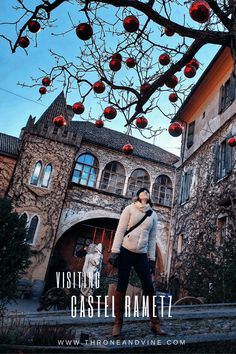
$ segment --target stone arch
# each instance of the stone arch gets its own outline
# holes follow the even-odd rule
[[[171,179],[168,175],[164,173],[165,174],[159,174],[156,178],[154,184],[153,182],[152,191],[152,196],[153,202],[161,205],[168,206],[170,207],[172,203],[173,193],[173,183]]]
[[[83,267],[88,248],[91,243],[102,244],[103,262],[102,274],[104,275],[108,274],[112,271],[112,267],[108,262],[115,233],[118,223],[118,218],[111,217],[112,213],[108,215],[97,211],[92,211],[87,213],[79,218],[78,217],[67,225],[64,232],[60,232],[60,237],[58,237],[54,247],[50,262],[48,266],[46,278],[46,289],[48,289],[55,286],[55,276],[56,272],[82,272]]]
[[[96,219],[103,218],[114,219],[119,220],[120,216],[120,214],[110,211],[102,209],[98,209],[92,210],[86,212],[82,210],[78,212],[75,211],[71,209],[65,211],[61,221],[59,227],[56,239],[56,243],[62,235],[70,228],[76,224],[88,220],[94,219],[94,215],[96,215]]]
[[[137,167],[139,168],[135,168],[131,173],[128,179],[127,191],[126,196],[129,197],[133,197],[138,190],[143,187],[150,189],[151,181],[150,174],[146,169],[142,167]]]
[[[73,170],[72,175],[72,179],[71,177],[72,182],[95,188],[98,179],[100,168],[99,160],[95,154],[88,152],[90,153],[83,153],[79,154],[79,155],[74,162]]]
[[[102,170],[100,183],[99,186],[100,189],[112,192],[121,195],[123,195],[126,177],[126,173],[124,165],[120,162],[118,161],[112,160],[105,165],[103,170]]]
[[[97,159],[98,165],[99,170],[100,168],[100,161],[99,154],[95,153],[97,152],[92,151],[87,147],[83,149],[82,149],[77,153],[75,158],[74,160],[74,164],[75,164],[79,157],[82,155],[88,154],[93,156]]]

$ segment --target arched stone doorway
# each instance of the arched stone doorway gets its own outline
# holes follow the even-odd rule
[[[113,239],[119,220],[108,218],[92,218],[94,219],[84,220],[74,225],[64,232],[57,242],[54,248],[54,251],[49,264],[47,273],[45,291],[56,285],[56,278],[55,276],[56,272],[61,272],[65,271],[74,272],[81,272],[83,267],[87,248],[90,243],[102,243],[103,247],[103,266],[102,270],[103,274],[108,274],[111,270],[111,266],[108,262]]]

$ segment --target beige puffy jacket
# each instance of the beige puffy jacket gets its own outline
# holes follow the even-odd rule
[[[155,260],[156,245],[157,229],[157,216],[155,211],[153,211],[152,215],[148,217],[137,227],[132,231],[125,236],[124,237],[125,232],[133,226],[137,224],[144,216],[146,211],[151,208],[148,203],[143,209],[139,207],[140,202],[136,202],[126,207],[122,212],[118,226],[115,235],[111,251],[113,253],[120,253],[120,249],[121,245],[125,248],[133,252],[138,253],[147,253],[149,260]]]

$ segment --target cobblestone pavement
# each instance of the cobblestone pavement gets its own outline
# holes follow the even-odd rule
[[[167,336],[154,336],[150,330],[150,324],[148,318],[137,317],[125,318],[122,332],[122,336],[115,341],[111,336],[112,324],[114,320],[110,311],[108,313],[109,317],[105,318],[101,310],[101,317],[97,317],[96,311],[94,318],[79,318],[81,317],[72,318],[70,311],[52,311],[32,312],[28,310],[35,308],[32,303],[27,305],[26,299],[24,303],[18,304],[17,308],[9,307],[8,314],[9,319],[15,316],[17,309],[17,315],[30,322],[31,325],[40,323],[46,325],[63,326],[75,329],[75,338],[78,342],[84,336],[83,347],[80,346],[80,350],[84,349],[92,352],[93,349],[106,350],[119,347],[120,350],[127,348],[145,348],[147,350],[154,346],[175,346],[179,348],[188,343],[232,340],[236,342],[236,304],[198,305],[172,307],[172,318],[167,318],[168,310],[164,309],[164,318],[161,320],[163,329],[167,332]]]

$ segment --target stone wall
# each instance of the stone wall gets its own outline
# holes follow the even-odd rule
[[[47,131],[35,126],[31,118],[23,132],[20,152],[12,182],[8,195],[13,199],[13,204],[17,212],[21,214],[26,213],[30,220],[36,214],[39,218],[39,223],[32,247],[32,264],[25,277],[34,282],[44,282],[52,249],[63,234],[72,226],[83,221],[96,218],[118,219],[123,208],[130,203],[131,199],[125,196],[130,175],[137,168],[145,169],[150,177],[150,191],[156,178],[160,175],[165,174],[169,176],[174,187],[175,168],[165,164],[157,163],[133,156],[126,156],[121,152],[112,150],[102,146],[86,142],[78,135],[64,134],[59,130],[57,135],[47,129]],[[78,185],[71,182],[71,177],[76,159],[81,154],[87,152],[91,153],[98,158],[99,166],[99,172],[95,188]],[[112,161],[120,162],[124,166],[126,176],[124,192],[123,196],[100,190],[100,183],[103,171],[107,163]],[[168,240],[170,217],[170,208],[156,204],[154,207],[158,215],[158,225],[157,244],[160,251],[159,255],[162,259],[158,262],[163,265],[161,272],[166,270],[168,251]],[[48,188],[32,185],[31,178],[35,165],[40,160],[44,167],[48,164],[52,164],[52,174]]]
[[[39,218],[39,226],[36,232],[35,242],[32,246],[32,264],[28,271],[27,277],[32,280],[36,279],[40,280],[44,279],[51,250],[53,244],[68,183],[70,174],[74,161],[75,155],[77,148],[58,142],[42,138],[36,135],[31,135],[25,132],[23,139],[19,158],[17,163],[12,185],[9,192],[9,196],[13,198],[14,206],[17,212],[21,214],[26,212],[29,218],[36,214]],[[51,179],[48,188],[44,188],[30,184],[30,181],[34,167],[37,161],[41,161],[44,166],[50,163],[53,167]]]
[[[104,191],[100,189],[101,176],[106,164],[112,161],[118,161],[124,166],[126,173],[126,178],[124,191],[126,191],[129,177],[134,170],[138,168],[143,168],[149,173],[150,177],[151,186],[150,190],[152,190],[152,186],[155,180],[158,175],[165,174],[170,178],[174,186],[174,177],[175,171],[173,167],[151,162],[137,157],[127,156],[115,151],[101,147],[97,147],[86,142],[82,142],[80,149],[78,152],[78,156],[83,153],[91,153],[96,156],[99,162],[99,171],[96,186],[97,188],[85,187],[71,183],[68,188],[57,234],[57,240],[72,226],[80,222],[91,219],[104,217],[108,218],[119,219],[120,214],[126,205],[131,204],[131,199],[126,197]],[[165,270],[167,264],[168,242],[170,215],[170,208],[156,204],[154,207],[158,216],[158,223],[157,244],[161,254]]]
[[[14,169],[16,162],[16,158],[9,157],[7,156],[1,155],[0,158],[0,197],[4,197],[5,194],[8,188]]]
[[[229,216],[229,224],[235,225],[235,222],[230,198],[236,198],[236,147],[232,148],[233,157],[232,162],[233,167],[232,172],[221,179],[216,181],[214,177],[215,171],[214,147],[216,143],[221,143],[236,124],[236,117],[234,116],[204,144],[184,162],[177,172],[177,177],[176,191],[174,199],[174,207],[172,211],[172,216],[171,239],[169,254],[172,261],[170,275],[175,275],[180,278],[183,284],[189,271],[193,265],[193,259],[194,249],[198,241],[203,245],[209,239],[217,245],[218,229],[218,218],[226,214]],[[180,178],[181,174],[191,168],[193,173],[190,190],[190,198],[186,203],[179,204]],[[182,239],[182,248],[179,242],[180,236]]]
[[[182,137],[182,158],[183,160],[187,159],[196,151],[214,134],[233,116],[236,110],[236,99],[221,113],[219,109],[220,93],[221,86],[224,85],[231,75],[233,68],[233,62],[230,50],[229,48],[225,48],[212,66],[208,71],[199,81],[196,90],[186,104],[181,112],[183,123],[190,123],[195,121],[194,136],[193,146],[187,148],[187,136],[188,130],[186,124],[184,133]]]

